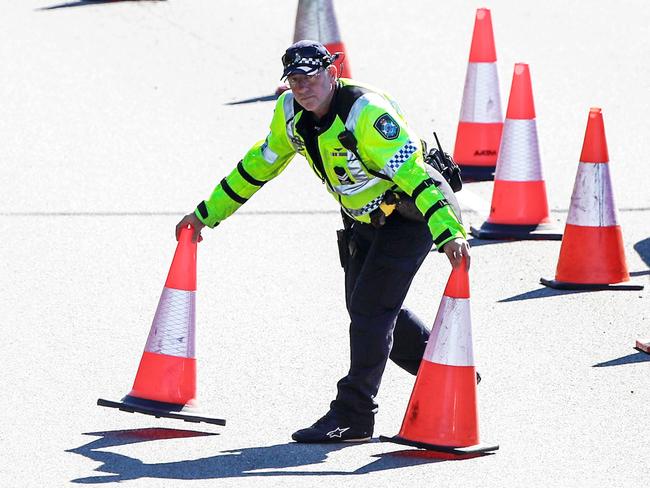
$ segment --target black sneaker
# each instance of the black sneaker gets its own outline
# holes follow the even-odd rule
[[[300,443],[321,443],[344,442],[361,442],[371,440],[374,428],[356,426],[345,420],[330,410],[327,414],[317,421],[310,427],[299,430],[292,435],[293,440]]]

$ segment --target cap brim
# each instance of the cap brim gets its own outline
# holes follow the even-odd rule
[[[301,74],[309,76],[313,76],[318,72],[321,67],[319,66],[295,66],[291,67],[286,67],[281,78],[281,79],[285,79],[292,74]]]

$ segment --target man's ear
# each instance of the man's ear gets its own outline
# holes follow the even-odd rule
[[[330,75],[333,79],[337,79],[338,77],[338,72],[337,67],[333,64],[331,64],[326,68]]]

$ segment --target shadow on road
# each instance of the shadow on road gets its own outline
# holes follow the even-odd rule
[[[646,265],[650,268],[650,237],[635,243],[634,248]]]
[[[467,239],[467,243],[468,242],[470,247],[489,246],[487,245],[494,244],[502,244],[508,242],[513,242],[511,241],[499,241],[492,239],[478,239],[475,237],[470,238],[472,239]]]
[[[499,303],[511,302],[516,301],[533,299],[550,297],[554,296],[571,294],[593,292],[593,290],[560,290],[552,288],[544,287],[539,289],[517,295],[504,299],[498,300],[498,304]]]
[[[153,464],[148,464],[129,456],[105,451],[110,447],[149,441],[217,435],[213,433],[171,429],[149,428],[141,429],[86,433],[86,435],[101,437],[67,452],[78,454],[102,464],[95,470],[106,474],[75,479],[71,482],[83,484],[94,484],[118,482],[143,478],[174,479],[178,480],[286,476],[356,475],[448,460],[430,452],[410,449],[374,455],[375,460],[353,471],[303,470],[286,468],[297,468],[326,462],[329,454],[355,445],[350,443],[324,444],[306,444],[290,443],[232,450],[221,451],[216,455],[204,458]]]
[[[65,8],[85,6],[101,4],[110,3],[131,2],[140,1],[142,0],[77,0],[58,4],[47,7],[41,7],[34,10],[40,11],[51,10]],[[150,2],[153,1],[167,1],[165,0],[145,0]]]
[[[259,102],[263,102],[277,100],[278,96],[276,95],[267,95],[265,96],[255,97],[242,100],[238,101],[228,102],[223,105],[236,105],[254,103]]]
[[[644,362],[650,362],[650,355],[640,352],[635,353],[615,359],[595,364],[591,367],[607,367],[628,364]]]

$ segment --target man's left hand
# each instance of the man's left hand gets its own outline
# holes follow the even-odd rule
[[[471,258],[470,255],[470,247],[468,242],[462,238],[456,238],[446,243],[443,247],[443,251],[447,256],[453,268],[456,268],[461,265],[463,258],[466,258],[466,269],[469,270]]]

